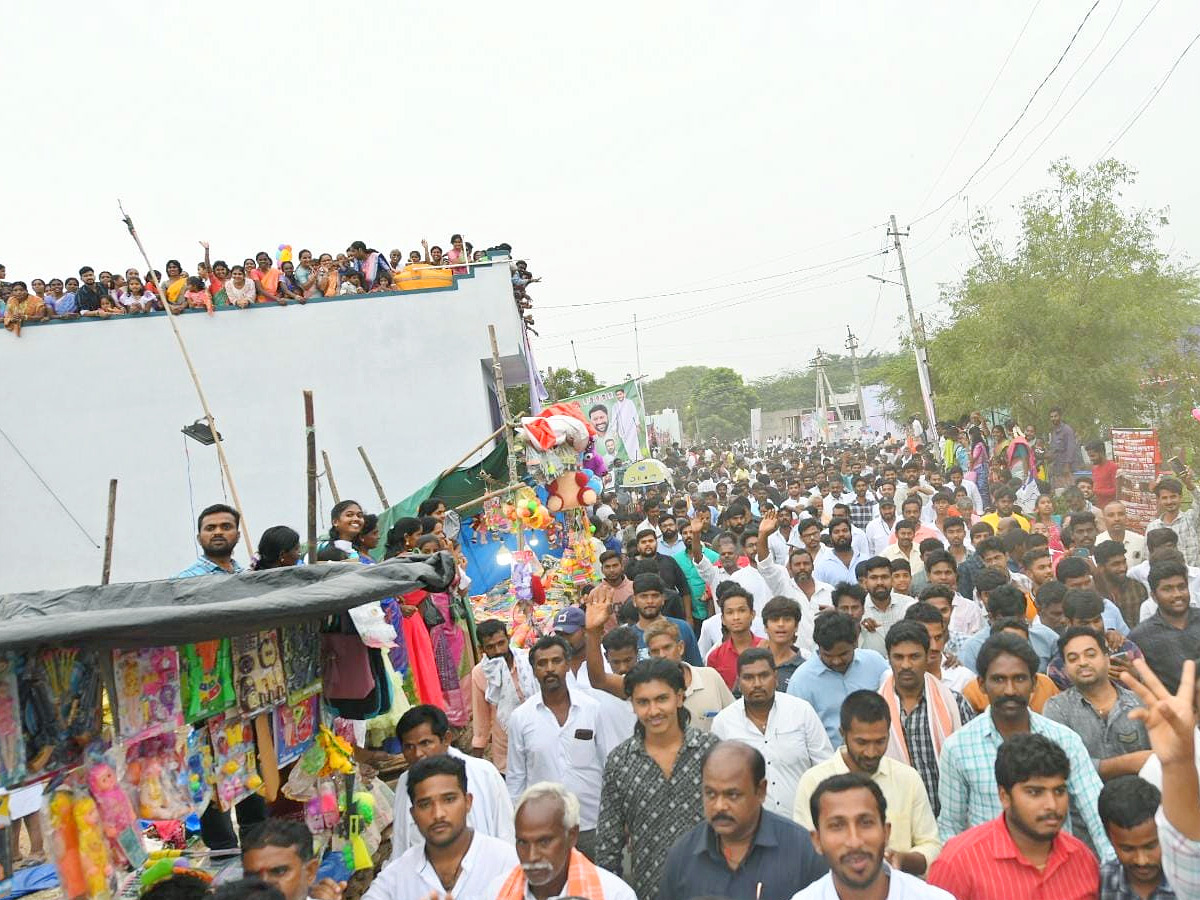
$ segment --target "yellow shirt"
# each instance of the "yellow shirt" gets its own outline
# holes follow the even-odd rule
[[[1027,518],[1020,514],[1014,511],[1004,518],[1013,518],[1024,531],[1030,533],[1030,524]],[[994,530],[998,532],[998,523],[1001,517],[995,512],[991,512],[981,517],[981,521],[988,523]]]
[[[897,852],[918,852],[931,864],[942,848],[937,826],[923,781],[914,768],[889,757],[884,757],[872,779],[881,789],[887,804],[887,819],[892,831],[887,847]],[[835,775],[847,773],[849,768],[844,758],[844,748],[839,748],[831,758],[807,770],[799,779],[792,818],[803,827],[813,831],[809,805],[810,798],[822,780]]]

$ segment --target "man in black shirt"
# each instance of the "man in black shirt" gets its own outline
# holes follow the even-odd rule
[[[636,554],[626,566],[626,573],[631,577],[644,573],[658,574],[666,588],[666,601],[663,608],[663,614],[676,618],[683,619],[692,626],[692,602],[689,585],[681,568],[674,558],[659,551],[659,537],[653,528],[644,528],[636,534],[637,548]]]
[[[1155,613],[1132,630],[1128,638],[1143,651],[1146,662],[1166,688],[1173,693],[1179,689],[1180,675],[1184,660],[1200,658],[1200,610],[1190,606],[1188,567],[1183,562],[1167,561],[1155,561],[1150,565],[1149,578],[1150,589],[1157,608]]]
[[[107,290],[96,281],[94,270],[87,265],[78,270],[82,283],[76,292],[76,301],[79,315],[92,317],[104,315],[102,311],[102,298],[108,295]]]

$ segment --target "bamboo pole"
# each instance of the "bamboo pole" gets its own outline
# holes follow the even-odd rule
[[[303,397],[305,424],[307,468],[307,535],[309,563],[314,565],[317,561],[317,473],[313,394],[311,390],[303,390]]]
[[[494,326],[489,324],[488,329],[493,367],[493,373],[497,394],[497,400],[503,424],[502,428],[506,430],[511,422],[510,412],[507,399],[502,365]],[[509,485],[517,483],[517,464],[512,436],[506,436],[508,475]],[[518,521],[516,531],[518,550],[525,549],[525,540],[522,525]]]
[[[386,496],[376,472],[363,446],[357,448],[377,492],[377,494],[382,504],[383,510],[389,509],[391,505]]]
[[[252,559],[255,549],[245,510],[241,502],[232,471],[225,453],[223,442],[217,430],[214,416],[209,406],[198,375],[176,321],[176,315],[166,306],[165,293],[154,275],[154,268],[131,219],[118,201],[124,222],[145,262],[148,270],[148,280],[155,288],[167,312],[167,317],[194,385],[208,426],[212,434],[216,448],[219,462],[230,489],[234,503],[240,515],[240,523],[248,554]]]
[[[476,445],[457,461],[447,468],[443,470],[439,477],[444,477],[453,472],[469,459],[476,453],[483,449],[488,443],[498,437],[506,431],[507,425],[507,419],[506,422]]]
[[[514,491],[525,486],[523,483],[515,483],[486,493],[479,497],[455,507],[454,510],[460,512],[475,505],[480,504],[488,500]]]
[[[322,450],[322,456],[324,464],[327,481],[329,485],[333,500],[335,504],[340,503],[340,498],[332,470],[328,453]]]
[[[114,534],[116,497],[118,480],[114,478],[110,479],[106,529],[101,584],[106,586],[110,581]]]

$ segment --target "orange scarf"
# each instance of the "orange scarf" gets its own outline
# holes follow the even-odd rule
[[[927,672],[925,678],[926,713],[928,717],[935,755],[940,757],[941,749],[947,737],[962,725],[961,716],[957,703],[951,691],[939,680]],[[878,691],[888,704],[891,714],[889,741],[886,755],[912,766],[910,755],[904,733],[898,695],[895,690],[893,674],[889,672]]]
[[[577,849],[572,848],[569,859],[567,880],[562,893],[566,896],[586,898],[586,900],[605,900],[599,874],[595,865]],[[527,879],[521,867],[517,866],[505,881],[496,900],[524,900]]]

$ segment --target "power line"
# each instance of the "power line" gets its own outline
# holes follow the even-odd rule
[[[1119,1],[1113,14],[1096,42],[1063,83],[1061,89],[1043,115],[1019,140],[1005,159],[995,164],[980,180],[986,180],[1008,165],[1018,154],[1029,139],[1033,137],[1056,109],[1075,77],[1081,72],[1104,41],[1123,8],[1123,0]]]
[[[913,220],[911,224],[915,224],[939,211],[949,202],[964,192],[974,179],[991,160],[1005,140],[1018,125],[1042,89],[1058,69],[1073,45],[1088,20],[1101,1],[1094,0],[1055,63],[1034,90],[1014,121],[1002,135],[982,162],[971,174],[959,189],[945,199],[935,208]]]
[[[1110,151],[1136,123],[1153,102],[1192,47],[1200,38],[1200,32],[1191,39],[1191,40],[1176,59],[1164,77],[1153,91],[1149,97],[1136,112],[1132,119],[1109,143],[1096,159],[1100,159],[1106,156]]]
[[[987,198],[983,205],[990,204],[1007,186],[1048,141],[1078,105],[1087,95],[1141,28],[1144,23],[1155,10],[1162,0],[1156,0],[1093,78],[1051,129],[992,195]]]
[[[65,504],[19,449],[3,429],[0,429],[0,434],[5,440],[38,481],[54,499],[80,531],[96,549],[101,549],[100,544],[93,538]]]
[[[751,279],[712,286],[615,299],[568,304],[546,305],[539,305],[537,310],[542,311],[556,309],[569,309],[610,305],[650,299],[655,299],[699,293],[762,282],[790,275],[822,268],[846,261],[863,259],[875,255],[876,251],[864,252],[812,265]]]
[[[1041,0],[1035,0],[1021,29],[1001,64],[985,94],[934,182],[930,186],[926,193],[917,205],[918,209],[922,208],[945,175],[993,92],[1023,36],[1036,11],[1041,4]]]

